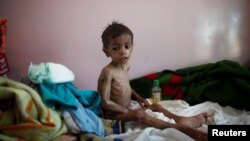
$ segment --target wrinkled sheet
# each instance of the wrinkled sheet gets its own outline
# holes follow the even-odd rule
[[[221,106],[217,103],[208,101],[192,106],[182,100],[169,100],[167,101],[163,101],[159,102],[163,107],[174,113],[178,115],[186,116],[190,116],[195,115],[202,112],[208,112],[209,117],[208,120],[208,124],[214,124],[218,125],[223,124],[238,124],[236,125],[250,124],[250,112],[248,111],[236,109],[229,106]],[[195,141],[187,135],[173,128],[169,128],[162,130],[151,127],[147,127],[143,125],[133,122],[127,122],[126,125],[126,132],[122,134],[116,135],[110,135],[106,137],[107,140],[112,139],[121,139],[125,141],[137,140],[135,141],[145,140],[150,141],[148,140],[167,141]],[[151,114],[152,116],[156,116],[159,118],[163,118],[163,120],[170,122],[175,123],[175,121],[162,116],[161,113],[156,113],[155,115]],[[197,129],[207,133],[208,125],[204,125]],[[146,111],[150,114],[151,111]]]

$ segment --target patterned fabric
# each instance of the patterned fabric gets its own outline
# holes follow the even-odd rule
[[[124,122],[120,121],[111,120],[107,119],[102,119],[102,120],[104,127],[106,135],[107,136],[114,134],[119,134],[124,133],[125,129]],[[98,136],[95,134],[85,133],[81,133],[80,136],[80,140],[83,141],[100,141],[107,140],[105,139],[107,138]],[[118,138],[115,138],[111,140],[117,141],[121,141],[122,140]]]
[[[8,71],[9,73],[9,68],[6,56],[4,55],[6,54],[0,54],[0,76],[6,74]]]
[[[60,135],[66,133],[67,129],[59,114],[55,111],[45,106],[42,101],[41,98],[37,92],[28,86],[19,82],[4,78],[0,77],[0,140],[11,140],[16,141],[25,140],[40,141],[51,140]]]
[[[8,71],[9,73],[9,68],[6,56],[5,54],[6,50],[6,45],[7,39],[6,41],[7,27],[7,19],[3,18],[0,18],[0,76],[6,74]]]
[[[0,54],[5,54],[6,48],[6,44],[7,40],[6,42],[7,27],[7,19],[3,18],[0,18]]]
[[[211,63],[199,65],[188,67],[174,71],[170,70],[164,70],[160,72],[153,73],[139,78],[134,79],[130,81],[131,87],[145,98],[151,98],[151,87],[154,79],[159,79],[162,90],[162,100],[177,99],[183,99],[192,105],[200,103],[206,101],[212,101],[217,102],[223,105],[231,106],[236,108],[250,110],[250,106],[249,102],[250,96],[250,71],[242,66],[236,62],[231,61],[227,60],[223,60],[215,63]]]

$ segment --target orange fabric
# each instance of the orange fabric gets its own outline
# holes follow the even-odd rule
[[[6,74],[9,70],[9,69],[6,56],[5,57],[6,48],[6,44],[7,40],[6,42],[7,26],[7,19],[3,18],[0,18],[0,75],[2,75]]]
[[[3,18],[0,18],[0,53],[3,54],[5,53],[6,49],[6,44],[7,40],[6,42],[7,27],[7,19]]]

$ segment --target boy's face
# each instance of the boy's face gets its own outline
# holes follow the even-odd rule
[[[110,39],[108,47],[104,47],[103,50],[107,56],[107,57],[111,57],[112,61],[119,64],[123,64],[127,63],[132,53],[133,47],[132,39],[130,35],[126,34],[122,34],[122,35],[117,37],[113,39]]]

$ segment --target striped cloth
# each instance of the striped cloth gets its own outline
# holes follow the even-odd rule
[[[17,141],[25,140],[36,141],[40,141],[51,140],[60,135],[67,132],[67,128],[60,116],[57,112],[45,106],[41,99],[40,95],[34,90],[25,84],[1,77],[0,78],[0,140]]]

